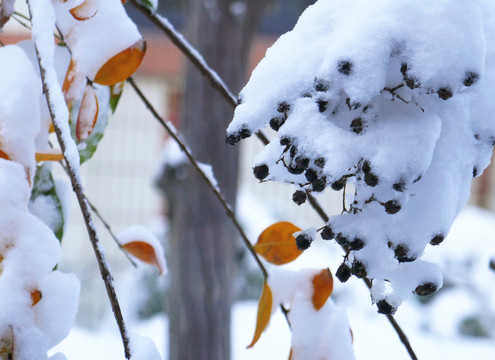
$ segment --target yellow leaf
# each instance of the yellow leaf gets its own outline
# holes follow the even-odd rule
[[[98,11],[98,9],[93,2],[87,0],[75,7],[70,10],[69,11],[72,16],[77,20],[82,21],[88,20],[95,16]]]
[[[102,85],[114,85],[125,80],[135,72],[141,63],[146,51],[146,41],[143,39],[139,39],[135,44],[112,57],[99,69],[93,81]]]
[[[157,252],[153,246],[147,242],[143,241],[131,241],[122,245],[126,251],[140,260],[146,263],[157,266],[161,275],[165,270],[165,268],[162,261],[158,258]]]
[[[328,298],[331,294],[333,290],[333,278],[331,273],[328,268],[322,270],[319,274],[315,275],[312,280],[313,286],[313,291],[312,302],[314,307],[317,311],[321,309],[325,304]]]
[[[276,265],[280,265],[288,263],[294,260],[304,252],[298,249],[297,248],[295,240],[292,234],[302,230],[289,222],[279,222],[269,227],[259,236],[258,241],[254,247],[255,251],[269,262]]]
[[[32,305],[30,306],[34,307],[42,298],[42,294],[41,291],[37,290],[33,290],[31,293]]]
[[[35,154],[35,158],[36,162],[47,161],[60,161],[64,159],[64,157],[60,149],[49,149],[51,150],[46,150],[42,152],[38,152]]]
[[[252,348],[260,338],[262,333],[265,329],[270,321],[272,306],[273,299],[272,298],[272,292],[265,279],[262,292],[259,302],[258,307],[257,320],[255,332],[253,339],[250,345],[247,346],[247,348]]]
[[[84,141],[88,138],[95,126],[97,121],[99,110],[99,105],[98,100],[95,89],[91,85],[87,84],[81,103],[77,120],[76,127],[76,137],[78,142]]]

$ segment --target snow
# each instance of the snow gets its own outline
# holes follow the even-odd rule
[[[207,178],[209,183],[216,189],[219,190],[218,186],[218,182],[214,174],[213,167],[209,164],[198,162],[198,166],[201,171],[206,178]]]
[[[413,292],[424,293],[426,288],[437,290],[443,285],[439,266],[420,259],[430,243],[446,237],[455,218],[467,201],[472,178],[481,174],[490,161],[495,137],[494,104],[488,96],[495,91],[495,41],[494,2],[486,0],[463,2],[447,0],[433,4],[426,0],[415,1],[319,0],[305,11],[292,31],[280,37],[253,72],[251,78],[239,96],[241,101],[227,130],[228,142],[234,143],[269,125],[278,133],[254,160],[254,174],[258,179],[294,184],[316,195],[329,189],[340,190],[348,184],[356,193],[347,192],[343,214],[332,216],[328,224],[340,245],[351,251],[345,262],[356,276],[373,278],[372,301],[378,303],[380,312],[391,313]]]

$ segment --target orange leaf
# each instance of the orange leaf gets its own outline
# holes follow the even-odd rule
[[[94,2],[86,0],[86,1],[75,7],[70,10],[69,11],[72,16],[77,20],[82,21],[88,20],[95,16],[98,11],[97,5],[96,7],[94,3]]]
[[[146,263],[157,266],[161,275],[165,270],[165,268],[162,261],[161,262],[158,258],[157,252],[153,246],[147,242],[143,241],[131,241],[122,245],[126,251],[140,260]]]
[[[271,317],[272,303],[273,302],[271,289],[265,280],[263,287],[262,293],[258,305],[257,322],[254,336],[251,344],[246,347],[248,348],[252,348],[260,338],[262,333],[267,326],[269,322]]]
[[[95,126],[97,121],[99,110],[99,105],[95,90],[89,83],[86,87],[81,103],[77,120],[76,127],[76,137],[78,142],[84,141],[88,138]]]
[[[35,158],[36,162],[47,161],[60,161],[64,159],[64,157],[60,149],[51,149],[50,150],[46,150],[43,152],[38,152],[35,154]]]
[[[10,158],[4,151],[0,150],[0,158],[7,160],[11,160]]]
[[[37,290],[33,290],[31,293],[32,305],[31,305],[32,307],[36,305],[42,299],[42,295],[41,291]]]
[[[276,265],[280,265],[288,263],[294,260],[304,252],[298,249],[297,248],[295,240],[292,234],[302,230],[289,222],[279,222],[264,230],[258,239],[258,241],[254,247],[255,251],[269,262]]]
[[[333,290],[333,278],[331,273],[329,269],[323,269],[320,273],[314,276],[312,281],[313,285],[313,290],[312,302],[314,307],[317,311],[321,309],[325,304],[328,298],[331,294]]]
[[[141,63],[146,51],[146,41],[143,39],[139,39],[136,43],[109,59],[98,71],[93,81],[102,85],[113,85],[125,80],[135,72]]]
[[[68,96],[69,93],[73,83],[77,75],[76,70],[76,63],[71,57],[71,60],[68,68],[66,74],[62,88],[63,93],[67,104],[69,104],[75,99],[69,99]]]

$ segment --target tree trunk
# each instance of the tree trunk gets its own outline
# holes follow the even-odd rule
[[[170,220],[170,233],[167,254],[171,282],[168,294],[168,312],[170,319],[169,344],[169,360],[221,360],[230,358],[230,310],[232,302],[232,284],[235,271],[234,250],[235,232],[218,201],[191,167],[187,165],[182,168],[167,172],[161,182],[167,197]],[[217,71],[234,92],[239,91],[244,81],[251,41],[266,0],[189,0],[187,4],[188,29],[187,36],[213,69]],[[231,205],[235,204],[237,173],[238,149],[225,143],[225,130],[233,115],[233,110],[190,64],[187,68],[180,125],[181,131],[192,152],[200,161],[211,165],[222,193]]]

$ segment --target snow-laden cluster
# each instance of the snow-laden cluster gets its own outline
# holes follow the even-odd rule
[[[61,259],[62,254],[59,242],[50,228],[29,212],[28,207],[35,171],[35,138],[40,128],[40,106],[41,86],[39,78],[27,56],[21,48],[16,46],[0,47],[0,68],[9,69],[4,75],[0,84],[0,146],[2,154],[0,161],[0,206],[2,210],[0,223],[0,358],[31,359],[47,359],[47,351],[65,337],[68,333],[76,312],[79,292],[79,283],[75,276],[52,270]]]
[[[305,11],[292,31],[284,35],[269,49],[240,95],[234,118],[227,131],[227,142],[234,144],[268,125],[278,133],[255,159],[254,175],[261,181],[270,180],[294,184],[299,188],[292,199],[299,204],[305,201],[308,193],[315,195],[330,188],[337,191],[346,188],[346,207],[341,215],[333,216],[320,233],[324,240],[335,239],[346,251],[344,262],[337,272],[338,279],[345,281],[352,275],[373,279],[372,297],[381,313],[393,313],[410,292],[427,296],[442,286],[442,277],[436,265],[420,260],[426,245],[439,245],[448,233],[454,219],[467,200],[472,178],[481,174],[489,162],[495,140],[495,103],[491,98],[495,82],[495,4],[488,0],[461,1],[393,0],[319,0]],[[308,247],[313,239],[299,238],[300,248]]]

